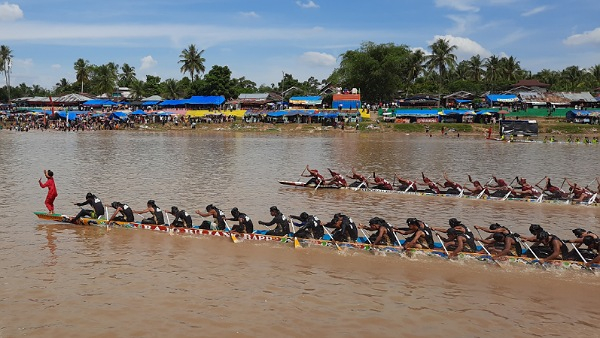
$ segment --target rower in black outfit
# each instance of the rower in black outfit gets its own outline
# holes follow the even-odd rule
[[[104,207],[100,199],[95,196],[95,195],[91,193],[87,193],[85,202],[78,203],[73,203],[76,205],[81,207],[85,205],[90,205],[92,208],[92,210],[88,209],[82,209],[75,217],[70,220],[71,223],[78,223],[80,218],[84,217],[88,217],[96,219],[100,218],[105,213]]]
[[[289,221],[287,217],[283,214],[279,210],[275,205],[270,208],[270,213],[273,218],[270,222],[266,222],[260,221],[257,223],[267,226],[271,226],[276,225],[275,229],[267,231],[266,235],[279,236],[284,236],[289,235],[290,230],[289,229]]]

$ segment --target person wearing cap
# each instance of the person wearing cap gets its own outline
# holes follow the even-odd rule
[[[170,226],[173,227],[183,227],[190,228],[193,226],[192,219],[191,215],[184,210],[179,210],[177,206],[172,206],[170,211],[169,213],[173,215],[175,217],[173,221],[171,222]]]
[[[486,239],[477,239],[486,246],[494,259],[504,256],[510,255],[511,256],[521,256],[522,252],[521,246],[517,239],[516,234],[500,232],[496,232]]]
[[[462,222],[455,218],[450,218],[449,221],[450,229],[436,228],[432,228],[433,230],[442,232],[446,233],[450,230],[454,230],[460,235],[464,237],[465,241],[472,252],[477,252],[477,247],[474,238],[473,234],[468,227],[461,223]]]
[[[132,211],[138,214],[150,213],[151,215],[150,217],[146,218],[141,221],[142,224],[149,224],[164,225],[164,218],[163,211],[156,204],[154,200],[149,200],[147,203],[147,208],[143,210],[139,211]]]
[[[45,205],[48,210],[49,214],[54,214],[54,201],[58,195],[53,176],[53,172],[50,170],[44,170],[44,174],[47,180],[44,184],[43,182],[42,184],[41,177],[38,182],[41,188],[48,188],[48,192],[45,201]]]
[[[460,252],[465,251],[468,239],[466,235],[453,228],[450,228],[445,231],[447,238],[442,238],[442,243],[446,248],[448,250],[452,250],[448,254],[448,258],[452,258],[457,257]]]
[[[592,232],[581,228],[577,228],[572,230],[573,234],[577,237],[574,239],[564,241],[567,243],[574,243],[578,248],[583,244],[583,240],[585,236],[590,236],[595,239],[597,239],[599,235],[597,235]]]
[[[592,264],[600,264],[600,239],[596,237],[597,238],[595,238],[591,236],[585,236],[583,239],[583,244],[596,251],[596,256],[584,265],[589,268]]]
[[[235,221],[239,222],[233,226],[231,231],[239,233],[251,233],[254,231],[253,227],[253,223],[250,217],[246,214],[239,211],[237,207],[233,207],[231,211],[232,218],[227,218],[227,220]]]
[[[298,220],[302,223],[293,223],[300,228],[294,233],[294,237],[303,238],[321,239],[324,234],[324,230],[318,217],[310,215],[306,212],[302,212],[299,216],[290,215],[291,220],[292,219]]]
[[[315,169],[310,169],[308,165],[305,168],[307,172],[308,170],[308,174],[301,174],[302,177],[311,177],[311,179],[305,184],[308,186],[315,186],[325,184],[325,178]]]
[[[343,242],[347,242],[351,240],[355,242],[358,238],[358,229],[354,221],[349,217],[340,213],[335,214],[330,222],[324,224],[321,222],[324,227],[333,228],[335,229],[332,236],[335,241]]]
[[[87,193],[85,202],[78,203],[72,203],[80,207],[86,205],[90,205],[93,209],[84,209],[82,208],[80,212],[73,218],[70,221],[75,224],[78,223],[79,219],[83,217],[88,217],[92,218],[97,219],[104,214],[105,210],[103,205],[100,199],[91,193]]]
[[[392,245],[396,242],[394,233],[393,232],[392,226],[383,219],[378,217],[374,217],[369,220],[368,226],[362,225],[364,224],[359,224],[358,227],[364,229],[375,232],[369,237],[370,244],[374,245],[383,245],[388,246]]]
[[[395,229],[394,231],[399,233],[403,235],[403,236],[410,235],[405,241],[403,245],[405,249],[416,248],[420,249],[424,248],[429,249],[434,249],[434,241],[432,231],[427,224],[421,221],[416,218],[409,218],[405,221],[410,228],[407,230]]]
[[[543,248],[537,254],[540,258],[540,262],[543,263],[551,260],[560,259],[565,259],[568,254],[568,249],[566,245],[562,240],[555,235],[550,234],[543,230],[542,230],[537,233],[535,240],[527,240],[534,242],[539,245],[539,248]]]
[[[111,203],[111,207],[115,209],[115,211],[109,219],[109,222],[115,221],[120,222],[133,222],[134,220],[134,214],[132,209],[126,204],[119,202],[116,201]],[[117,215],[120,213],[119,217]]]
[[[202,212],[201,210],[196,210],[196,214],[200,215],[202,217],[209,217],[209,216],[213,217],[213,221],[217,224],[216,225],[217,230],[224,230],[227,228],[226,219],[225,213],[220,209],[216,207],[212,204],[210,204],[205,207],[206,212]]]
[[[501,233],[507,235],[513,233],[507,228],[497,223],[491,223],[488,228],[475,225],[474,228],[491,234],[485,239],[487,240],[492,239],[493,234],[497,233]]]
[[[275,205],[270,208],[270,215],[274,218],[270,222],[266,222],[260,221],[258,223],[265,226],[271,226],[275,225],[274,229],[267,231],[266,235],[279,236],[285,236],[289,235],[290,230],[289,225],[289,221],[287,217],[282,213],[279,210]]]

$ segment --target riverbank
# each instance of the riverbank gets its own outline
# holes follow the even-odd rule
[[[492,125],[488,124],[468,123],[400,124],[390,122],[368,121],[346,124],[343,129],[339,127],[325,126],[317,124],[277,123],[246,123],[238,121],[237,122],[200,124],[196,124],[194,129],[188,125],[160,124],[142,125],[139,129],[156,130],[185,130],[200,131],[205,130],[247,132],[275,132],[298,133],[333,132],[396,132],[412,134],[416,133],[426,134],[428,129],[433,136],[437,135],[486,136],[490,127],[494,128],[491,136],[498,136],[498,124]],[[589,137],[600,136],[600,126],[596,125],[567,123],[557,118],[537,118],[539,129],[539,137],[552,136],[557,138],[580,137]]]

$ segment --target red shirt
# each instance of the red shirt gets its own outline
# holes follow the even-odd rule
[[[39,181],[40,186],[41,188],[45,188],[47,187],[49,188],[48,195],[50,197],[54,197],[58,196],[57,191],[53,177],[49,177],[45,183],[41,183],[41,181]]]

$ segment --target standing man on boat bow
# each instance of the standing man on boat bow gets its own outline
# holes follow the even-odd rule
[[[54,200],[58,195],[53,176],[53,172],[50,170],[44,170],[44,174],[47,180],[45,183],[42,183],[41,178],[38,181],[41,188],[48,188],[47,198],[46,196],[45,204],[48,210],[49,214],[54,214]]]

